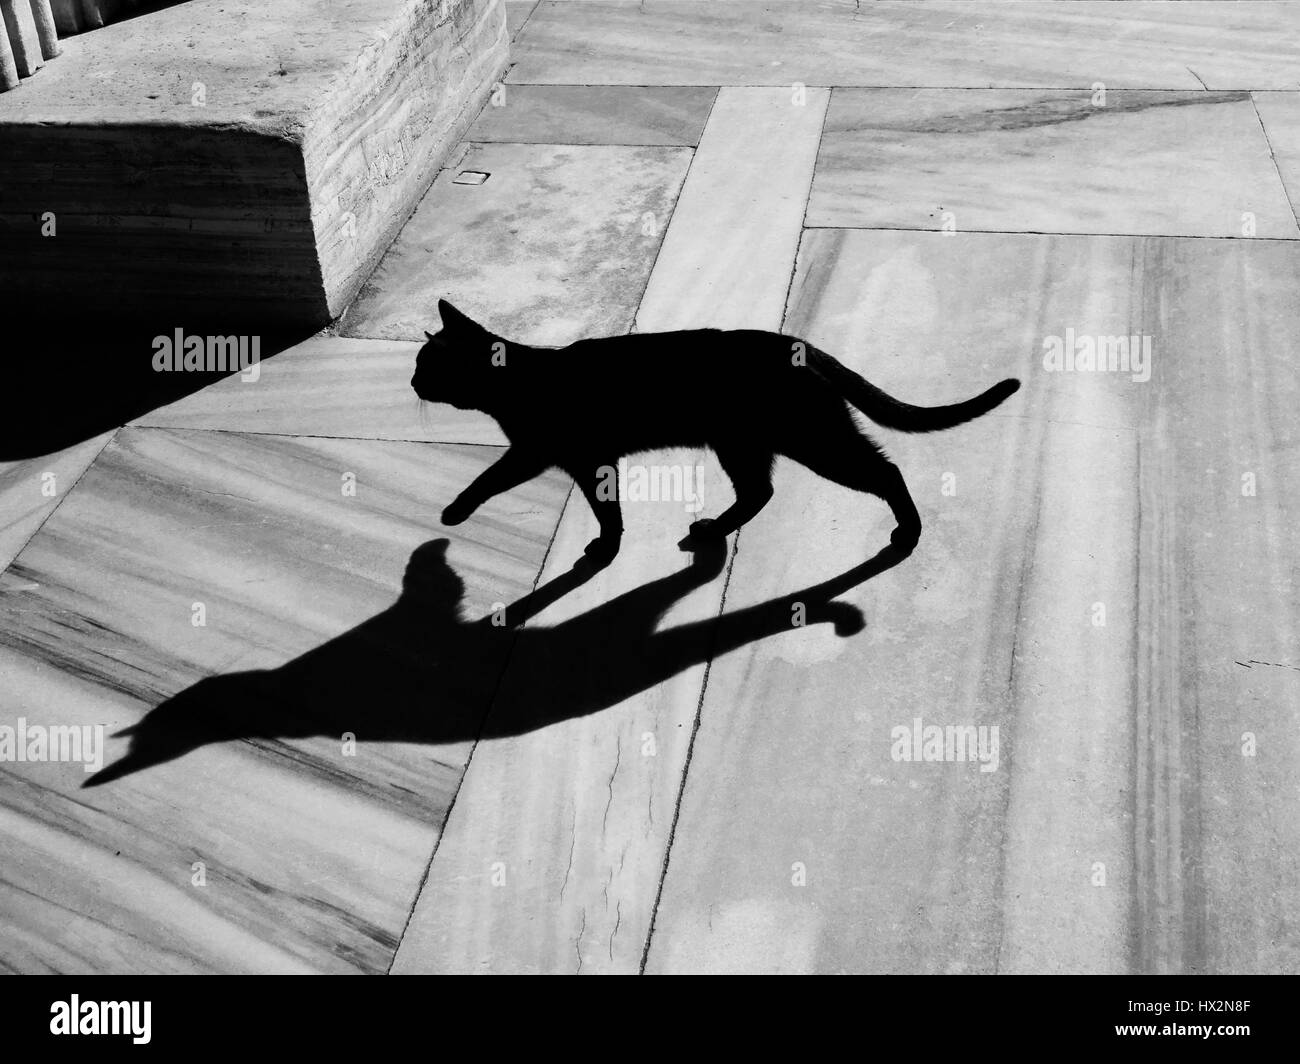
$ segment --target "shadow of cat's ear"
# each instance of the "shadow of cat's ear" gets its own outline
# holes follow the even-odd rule
[[[412,552],[403,576],[402,592],[404,596],[413,596],[430,600],[441,600],[449,604],[457,603],[465,590],[463,581],[450,565],[447,556],[449,541],[446,537],[425,542]]]
[[[441,537],[423,543],[413,551],[408,562],[408,566],[415,566],[433,564],[446,564],[446,556],[451,541],[446,537]]]

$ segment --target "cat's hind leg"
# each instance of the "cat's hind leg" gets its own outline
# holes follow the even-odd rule
[[[732,484],[736,498],[734,503],[716,518],[698,520],[691,524],[687,542],[724,538],[754,517],[773,496],[772,475],[773,454],[737,449],[717,449],[717,457]]]
[[[816,437],[797,441],[782,449],[787,455],[821,476],[841,485],[878,496],[889,505],[897,523],[890,539],[894,549],[909,553],[916,547],[921,530],[921,520],[901,472],[870,439],[861,433],[849,416],[844,422],[830,422]]]

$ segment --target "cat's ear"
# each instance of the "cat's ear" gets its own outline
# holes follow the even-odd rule
[[[472,319],[458,310],[445,299],[440,299],[438,303],[438,309],[444,327],[453,330],[477,329],[481,328]]]

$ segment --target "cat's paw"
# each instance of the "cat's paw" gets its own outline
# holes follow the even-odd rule
[[[678,544],[679,548],[685,551],[696,551],[725,543],[727,537],[719,531],[717,523],[714,519],[704,518],[694,522],[689,526],[687,535]]]
[[[832,602],[828,604],[826,618],[832,622],[836,635],[846,637],[858,634],[865,628],[866,624],[864,615],[860,608],[849,603],[839,602]]]
[[[890,538],[891,547],[905,554],[910,554],[918,544],[921,529],[919,525],[915,526],[907,526],[899,525],[894,530]]]
[[[717,575],[725,566],[727,555],[727,542],[725,538],[709,538],[693,539],[689,537],[679,544],[684,551],[688,551],[692,555],[690,563],[691,569],[704,578],[710,578]]]
[[[440,520],[444,526],[456,526],[467,520],[473,511],[473,507],[458,499],[449,504],[442,512]]]
[[[719,534],[716,520],[709,518],[703,518],[692,523],[688,529],[688,538],[703,541],[714,541],[724,537]]]
[[[619,551],[621,541],[619,537],[606,536],[602,535],[591,541],[584,550],[584,560],[601,568],[610,564]]]

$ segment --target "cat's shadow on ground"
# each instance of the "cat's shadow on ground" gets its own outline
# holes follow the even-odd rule
[[[275,669],[243,672],[204,679],[150,711],[138,724],[117,734],[132,737],[127,755],[89,778],[85,786],[100,785],[221,741],[355,735],[358,743],[392,741],[437,744],[512,736],[608,708],[699,663],[796,626],[831,623],[842,638],[861,632],[865,622],[859,608],[833,598],[897,564],[905,556],[891,548],[825,582],[715,617],[655,630],[672,603],[720,576],[727,558],[725,540],[699,548],[690,566],[629,591],[582,614],[552,626],[527,627],[525,622],[596,574],[596,567],[582,563],[493,615],[472,622],[461,619],[463,583],[446,560],[447,539],[425,542],[410,556],[400,597],[392,606],[349,631]]]

